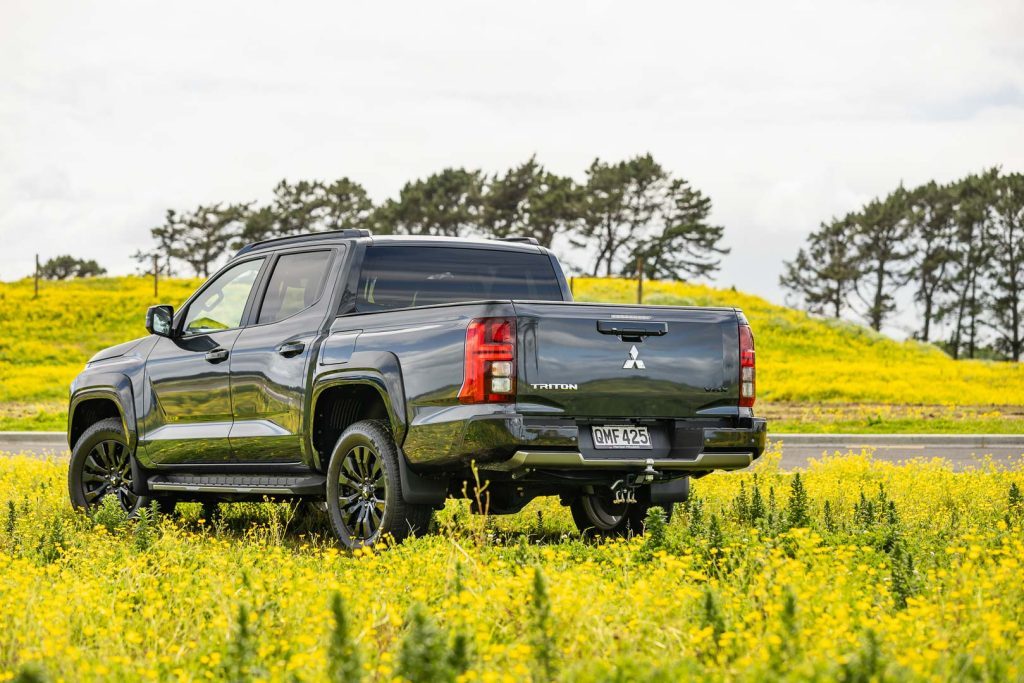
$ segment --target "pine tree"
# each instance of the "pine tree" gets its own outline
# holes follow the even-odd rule
[[[502,176],[494,175],[487,184],[483,198],[481,222],[484,233],[489,237],[502,238],[514,235],[535,238],[542,246],[551,247],[555,238],[575,228],[580,216],[580,191],[572,179],[550,173],[532,157],[517,167],[510,169]]]
[[[1024,351],[1024,174],[1014,173],[994,179],[993,208],[994,217],[991,222],[988,240],[992,246],[990,269],[993,292],[991,311],[992,327],[997,334],[997,345],[1014,361],[1019,361]]]
[[[951,279],[955,257],[956,228],[954,202],[948,187],[940,186],[933,181],[912,191],[909,195],[909,213],[912,232],[913,254],[909,273],[915,287],[914,298],[922,308],[922,329],[918,336],[923,341],[930,341],[933,324],[941,319],[940,295],[952,288]]]
[[[403,187],[397,200],[389,200],[374,212],[373,219],[374,230],[385,233],[458,237],[482,233],[481,215],[482,211],[483,179],[479,171],[456,168],[447,168],[424,179],[410,182]]]
[[[852,214],[840,219],[833,218],[829,223],[822,223],[818,230],[810,234],[807,249],[800,249],[794,261],[784,263],[784,272],[780,279],[780,285],[794,294],[797,300],[813,313],[827,313],[838,319],[847,308],[850,295],[854,292],[861,273],[855,251],[854,234],[857,222]]]
[[[724,232],[724,227],[711,225],[708,221],[711,210],[711,199],[682,179],[671,179],[668,183],[655,220],[656,225],[654,234],[639,242],[632,250],[621,273],[628,277],[636,276],[638,264],[642,262],[644,275],[649,278],[680,279],[710,277],[719,269],[722,256],[729,254],[729,249],[720,245]]]
[[[860,264],[861,276],[854,291],[863,307],[863,315],[874,330],[879,331],[889,316],[895,309],[895,291],[907,281],[906,263],[910,255],[910,222],[908,218],[908,194],[901,186],[884,199],[870,201],[856,217],[856,261]]]
[[[597,251],[592,272],[597,277],[603,269],[605,276],[611,276],[618,268],[624,252],[629,253],[630,245],[646,237],[653,227],[659,211],[663,205],[667,174],[649,153],[611,165],[596,158],[587,171],[587,181],[582,191],[580,204],[581,220],[577,234],[572,240],[573,245],[581,248],[594,247]]]

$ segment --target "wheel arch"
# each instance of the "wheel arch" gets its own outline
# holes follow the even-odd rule
[[[400,444],[407,428],[404,413],[395,403],[383,376],[367,373],[347,373],[320,380],[314,387],[311,402],[311,420],[309,440],[310,451],[317,469],[325,470],[332,451],[337,440],[347,427],[362,420],[371,419],[383,420],[389,424],[396,444]]]
[[[111,385],[98,387],[90,387],[79,390],[72,396],[69,407],[67,436],[69,448],[73,449],[75,444],[85,430],[100,420],[113,417],[120,418],[128,442],[128,446],[133,452],[137,444],[137,437],[132,390],[128,378],[121,376],[123,380]]]

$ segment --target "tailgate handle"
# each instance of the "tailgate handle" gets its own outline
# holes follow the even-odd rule
[[[643,337],[652,336],[662,336],[668,333],[668,324],[664,322],[617,321],[598,320],[597,327],[599,333],[618,336],[624,341],[632,342],[643,341]]]

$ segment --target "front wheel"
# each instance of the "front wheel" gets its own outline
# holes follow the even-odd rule
[[[398,457],[401,457],[387,427],[381,421],[367,420],[352,424],[340,437],[330,459],[327,474],[327,507],[332,528],[343,545],[351,549],[374,544],[387,534],[399,542],[408,536],[423,533],[428,527],[433,510],[431,506],[411,504],[405,501],[402,496]]]
[[[651,505],[645,502],[625,503],[615,503],[611,489],[593,494],[582,494],[571,503],[570,508],[574,522],[581,533],[588,537],[611,537],[642,533],[645,517]],[[671,508],[666,511],[666,520],[671,518]]]
[[[74,445],[69,466],[68,483],[70,499],[75,507],[89,509],[99,505],[105,497],[112,496],[127,514],[132,515],[150,503],[149,499],[135,494],[131,462],[132,454],[128,447],[121,420],[117,418],[106,418],[89,427]]]

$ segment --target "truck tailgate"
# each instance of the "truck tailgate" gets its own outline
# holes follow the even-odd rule
[[[516,301],[518,349],[517,411],[525,415],[556,415],[581,418],[683,418],[714,414],[717,407],[737,407],[739,395],[738,379],[739,355],[738,318],[734,309],[722,309]]]

